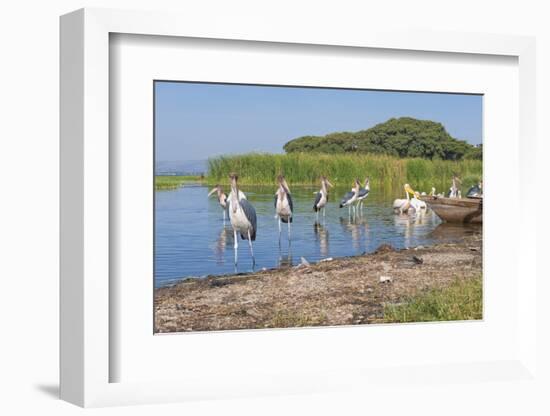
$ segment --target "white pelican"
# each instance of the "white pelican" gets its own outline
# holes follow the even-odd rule
[[[434,187],[432,187],[432,192],[430,194],[431,196],[435,196],[436,197],[441,198],[445,197],[445,194],[443,192],[437,193],[436,192],[436,188]]]
[[[313,209],[316,213],[317,221],[319,217],[319,212],[322,208],[324,218],[325,216],[326,205],[328,201],[328,186],[333,187],[333,186],[324,175],[321,178],[321,187],[320,191],[316,194],[316,198],[314,204]]]
[[[291,230],[291,224],[293,220],[293,203],[288,185],[283,175],[279,175],[277,178],[278,188],[275,194],[275,198],[274,202],[277,218],[278,216],[279,236],[279,244],[281,237],[281,222],[288,224],[288,238],[290,242]]]
[[[237,183],[238,177],[235,173],[230,173],[231,185],[231,192],[228,198],[228,205],[229,216],[234,233],[235,264],[237,264],[237,260],[238,242],[237,233],[239,233],[241,238],[249,241],[250,250],[254,266],[255,260],[252,243],[256,239],[257,221],[256,212],[254,208],[246,198],[243,193],[239,191]]]
[[[478,198],[483,196],[482,183],[482,181],[481,181],[476,185],[472,186],[468,191],[466,197],[471,198]]]
[[[414,191],[412,189],[409,184],[405,184],[404,187],[405,192],[406,196],[406,199],[395,199],[393,203],[393,210],[397,213],[401,213],[399,214],[407,213],[411,208],[415,209],[412,207],[410,198],[409,194],[410,194],[414,195]]]
[[[420,195],[416,190],[413,195],[413,197],[410,201],[411,206],[415,209],[416,212],[419,212],[421,210],[425,210],[427,209],[427,205],[424,200],[423,202],[420,198]]]
[[[355,216],[356,208],[354,204],[357,200],[359,194],[360,184],[359,180],[355,178],[354,185],[354,186],[351,191],[345,194],[340,203],[339,207],[341,208],[347,206],[348,206],[349,216],[351,216],[351,208],[353,207],[354,214]]]
[[[363,202],[367,197],[370,191],[370,184],[368,176],[365,180],[365,186],[364,188],[360,188],[357,199],[358,203],[357,202],[358,207],[362,209],[363,205]]]
[[[223,210],[223,220],[225,224],[226,219],[227,201],[227,197],[225,193],[223,192],[222,187],[218,184],[216,184],[212,190],[208,193],[208,198],[216,192],[218,201]]]

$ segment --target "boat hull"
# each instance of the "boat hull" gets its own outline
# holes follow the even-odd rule
[[[455,223],[482,223],[482,198],[457,198],[435,197],[423,197],[423,199],[428,205],[443,221]]]

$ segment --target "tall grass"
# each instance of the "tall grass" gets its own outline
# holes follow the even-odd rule
[[[238,172],[241,183],[250,185],[272,184],[279,173],[283,173],[290,184],[297,185],[319,184],[319,175],[325,175],[334,183],[350,185],[357,176],[362,182],[368,175],[372,184],[393,187],[407,182],[417,189],[428,190],[434,185],[440,192],[449,187],[454,173],[463,179],[463,187],[470,186],[482,177],[482,161],[473,160],[450,161],[418,159],[401,159],[383,155],[315,154],[307,153],[273,154],[250,153],[241,155],[222,156],[208,159],[208,183],[226,183],[230,172]]]
[[[389,305],[385,307],[383,322],[416,322],[439,321],[462,320],[482,319],[482,313],[483,309],[482,300],[482,278],[481,275],[477,277],[466,279],[456,279],[449,287],[436,289],[432,289],[427,292],[408,299],[406,303],[401,305],[395,306]]]

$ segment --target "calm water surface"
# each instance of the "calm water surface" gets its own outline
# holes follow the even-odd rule
[[[479,231],[479,227],[467,227],[460,225],[442,224],[438,217],[429,210],[424,215],[410,216],[395,215],[391,208],[393,199],[405,197],[398,191],[380,193],[373,189],[366,200],[362,215],[349,218],[347,208],[338,208],[339,199],[348,189],[331,189],[325,217],[320,216],[318,223],[312,208],[317,188],[301,187],[291,187],[294,204],[294,221],[291,225],[291,244],[288,243],[286,223],[284,224],[280,248],[278,242],[278,227],[273,204],[275,187],[241,187],[256,210],[258,219],[257,240],[253,243],[256,262],[254,270],[247,240],[239,240],[237,267],[234,263],[233,234],[229,220],[224,225],[222,211],[215,197],[207,198],[208,187],[190,185],[171,191],[157,191],[155,197],[155,287],[164,286],[186,277],[199,277],[247,272],[284,265],[293,265],[301,263],[301,257],[312,263],[325,258],[357,255],[374,251],[380,244],[387,243],[399,248],[430,244],[459,238],[468,233]]]

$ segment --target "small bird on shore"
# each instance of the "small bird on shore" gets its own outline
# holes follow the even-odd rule
[[[353,207],[354,216],[356,212],[356,208],[354,204],[357,200],[359,193],[360,188],[360,184],[359,179],[355,178],[354,185],[351,191],[345,194],[340,203],[339,207],[342,208],[346,206],[348,207],[348,212],[350,218],[351,216],[351,210]]]
[[[281,239],[281,222],[288,224],[288,239],[290,243],[291,231],[291,224],[293,220],[293,203],[289,187],[283,175],[278,175],[277,180],[278,188],[275,194],[274,204],[278,220],[279,234],[279,244]]]
[[[334,187],[328,180],[326,176],[321,176],[321,187],[320,191],[316,194],[316,198],[312,209],[316,212],[317,221],[319,218],[319,211],[323,210],[323,217],[325,217],[326,205],[328,201],[328,187]]]
[[[231,187],[231,191],[228,198],[228,208],[230,221],[234,232],[234,247],[235,265],[237,264],[238,242],[237,232],[239,233],[241,238],[248,240],[250,249],[251,256],[253,261],[253,265],[255,264],[255,260],[252,242],[256,240],[257,220],[256,211],[252,205],[238,188],[238,175],[234,173],[230,173]]]
[[[223,211],[223,221],[225,225],[226,217],[226,213],[228,205],[227,202],[228,197],[227,196],[223,191],[223,190],[221,186],[222,185],[216,184],[212,190],[208,193],[208,197],[209,197],[215,193],[217,193],[217,198],[220,206],[222,207]]]

